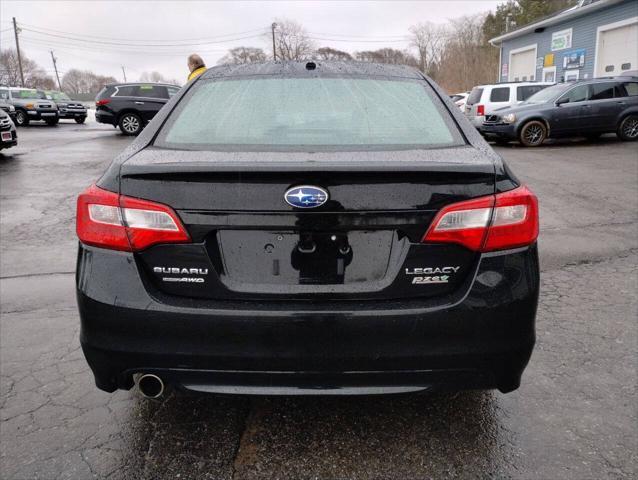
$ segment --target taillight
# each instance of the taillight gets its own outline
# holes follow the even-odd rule
[[[423,238],[423,242],[460,244],[471,250],[485,252],[526,246],[534,242],[538,236],[538,204],[536,196],[526,187],[522,186],[513,190],[506,192],[461,202],[446,206],[437,215]]]
[[[108,99],[104,99],[98,100],[96,102],[96,107],[106,105],[109,103],[110,103],[111,100],[107,98]]]
[[[175,212],[168,206],[150,201],[119,195],[93,185],[78,196],[77,205],[76,232],[80,240],[86,244],[111,249],[126,251],[140,251],[152,245],[162,243],[185,243],[190,242],[190,237]]]
[[[477,116],[484,116],[485,114],[485,109],[484,105],[477,105]]]

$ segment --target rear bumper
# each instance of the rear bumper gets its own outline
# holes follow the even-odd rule
[[[96,120],[97,123],[101,123],[113,125],[117,125],[117,120],[115,116],[115,115],[110,112],[102,110],[96,110],[95,116]]]
[[[468,119],[473,126],[480,131],[482,130],[482,126],[485,119],[485,116],[467,116]]]
[[[0,133],[4,133],[6,134],[7,132],[11,134],[11,138],[10,140],[6,140],[0,137],[0,150],[3,149],[12,147],[17,145],[17,133],[15,127],[12,127],[8,130],[4,130]]]
[[[310,302],[274,301],[264,302],[194,301],[186,299],[158,300],[140,278],[133,255],[80,246],[77,277],[77,296],[81,319],[81,344],[99,388],[108,391],[132,386],[134,372],[153,372],[170,384],[193,390],[228,393],[380,393],[440,389],[495,388],[508,392],[518,387],[521,375],[530,358],[535,339],[534,324],[538,295],[539,276],[536,247],[481,258],[471,282],[446,303],[439,300],[407,300],[399,302]]]

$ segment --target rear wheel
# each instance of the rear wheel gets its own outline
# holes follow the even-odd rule
[[[629,115],[623,119],[618,128],[617,133],[619,138],[625,141],[634,141],[638,139],[638,115]]]
[[[75,120],[76,123],[81,124],[85,123],[86,117],[76,117]]]
[[[18,110],[16,113],[16,125],[21,126],[27,126],[29,123],[29,118],[27,114],[22,110]]]
[[[132,136],[137,135],[141,132],[142,128],[142,122],[141,118],[137,115],[133,113],[125,113],[120,119],[119,123],[119,127],[123,134]]]
[[[541,146],[547,135],[547,129],[543,122],[537,120],[533,120],[525,124],[521,129],[519,135],[519,140],[522,145],[529,147]]]

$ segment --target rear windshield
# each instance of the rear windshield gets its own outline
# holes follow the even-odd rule
[[[182,100],[160,132],[155,145],[168,148],[212,150],[217,149],[282,150],[310,147],[314,150],[354,149],[429,148],[462,144],[463,140],[449,113],[425,82],[399,79],[349,78],[251,78],[243,78],[200,81]]]
[[[478,88],[476,87],[472,89],[472,90],[466,101],[467,106],[468,105],[472,105],[478,103],[480,100],[483,92],[483,88]]]

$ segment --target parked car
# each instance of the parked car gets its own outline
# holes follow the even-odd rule
[[[50,90],[45,91],[46,98],[55,102],[58,107],[60,119],[73,119],[76,123],[81,124],[85,122],[87,115],[87,109],[80,101],[72,100],[65,92]]]
[[[181,90],[179,86],[167,84],[131,83],[124,84],[108,84],[98,94],[96,98],[96,122],[110,124],[119,128],[126,135],[138,135],[144,127],[157,113],[175,93]]]
[[[10,116],[11,120],[15,123],[16,117],[15,119],[16,113],[16,111],[14,106],[9,103],[7,103],[7,100],[3,98],[0,98],[0,109],[2,110]]]
[[[77,233],[80,241],[76,276],[82,347],[98,387],[107,391],[132,388],[135,374],[139,389],[146,396],[159,397],[168,385],[201,392],[264,394],[360,394],[411,392],[438,389],[497,388],[506,393],[517,388],[535,343],[534,323],[539,291],[537,200],[457,109],[450,110],[444,93],[430,78],[407,66],[320,62],[273,62],[211,68],[183,89],[105,173],[77,199]]]
[[[16,120],[15,122],[17,126],[26,126],[32,121],[43,120],[49,125],[54,125],[58,123],[59,119],[57,105],[52,100],[47,100],[44,92],[35,89],[14,87],[0,87],[0,98],[6,98],[6,101],[14,106],[16,113]]]
[[[17,135],[16,128],[12,120],[8,114],[3,110],[5,109],[0,109],[0,150],[2,150],[17,145]]]
[[[465,106],[467,98],[468,97],[470,92],[461,92],[463,93],[458,93],[451,95],[450,96],[451,99],[460,109],[463,113],[465,110]]]
[[[498,110],[487,116],[482,128],[483,132],[501,141],[507,141],[517,139],[525,146],[539,146],[548,138],[581,136],[595,138],[605,133],[615,132],[622,140],[632,141],[638,139],[638,77],[619,77],[614,79],[596,79],[559,84],[548,88],[531,97],[524,103],[514,107]]]
[[[477,86],[472,89],[466,101],[465,110],[465,114],[471,122],[477,129],[481,130],[485,117],[497,109],[510,106],[514,106],[518,103],[526,100],[534,94],[549,86],[553,85],[553,83],[543,82],[514,82],[512,83],[503,83]]]

